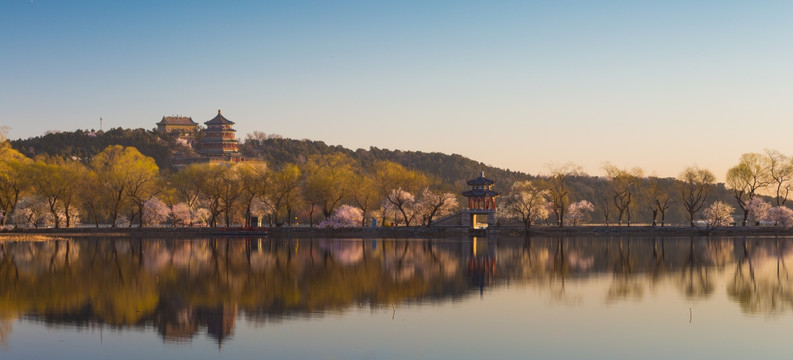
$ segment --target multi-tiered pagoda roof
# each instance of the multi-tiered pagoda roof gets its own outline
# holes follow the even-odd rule
[[[200,154],[212,157],[232,155],[233,156],[242,156],[238,152],[238,141],[236,138],[236,131],[232,127],[234,123],[223,116],[218,109],[218,114],[212,119],[204,123],[207,127],[204,134],[204,137],[201,142],[201,147]]]
[[[489,179],[484,176],[484,171],[482,171],[479,177],[467,181],[467,184],[473,188],[467,191],[463,192],[462,195],[469,198],[491,198],[499,196],[501,193],[491,189],[495,182],[494,180]]]

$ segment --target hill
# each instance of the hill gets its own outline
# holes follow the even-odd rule
[[[263,158],[270,168],[277,169],[288,163],[302,164],[310,155],[342,152],[357,160],[362,168],[370,168],[376,160],[386,160],[398,163],[407,168],[420,171],[435,179],[439,186],[449,191],[459,192],[467,188],[465,181],[484,171],[487,177],[497,180],[496,189],[506,194],[513,182],[535,178],[529,174],[491,166],[457,154],[429,153],[425,152],[382,149],[375,147],[353,150],[337,145],[328,145],[321,141],[288,139],[277,136],[249,137],[240,144],[240,151],[246,156]],[[33,138],[12,140],[12,146],[30,158],[43,154],[61,157],[76,157],[86,162],[109,145],[133,146],[145,155],[152,157],[163,171],[173,170],[170,159],[173,154],[194,154],[193,150],[177,140],[174,136],[143,129],[125,129],[117,128],[106,131],[83,131],[50,133]],[[592,216],[593,222],[605,222],[605,217],[601,209],[607,208],[614,201],[607,182],[604,178],[582,174],[569,179],[571,201],[586,200],[592,202],[597,210]],[[672,198],[671,205],[666,216],[667,223],[685,223],[685,214],[679,200],[679,181],[673,178],[657,179],[658,183]],[[633,223],[647,223],[651,217],[652,200],[642,191],[638,191],[631,208]],[[735,205],[735,200],[723,184],[718,184],[711,195],[711,200],[720,200]]]

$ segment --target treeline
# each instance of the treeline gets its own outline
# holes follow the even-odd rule
[[[143,155],[136,148],[111,145],[92,158],[84,160],[43,155],[30,159],[4,142],[0,150],[0,225],[35,227],[45,226],[70,227],[82,222],[99,226],[104,223],[113,226],[146,226],[167,224],[171,226],[250,226],[253,217],[266,219],[265,224],[274,225],[298,222],[331,227],[363,226],[372,218],[379,219],[380,224],[428,225],[436,218],[457,210],[457,195],[438,190],[440,184],[424,174],[388,161],[376,161],[369,167],[364,167],[349,156],[341,152],[323,155],[312,155],[300,164],[289,163],[273,169],[261,162],[194,164],[176,171],[160,170],[153,158]]]
[[[78,130],[71,132],[51,132],[41,136],[25,139],[11,140],[11,146],[29,158],[45,155],[53,157],[68,158],[76,158],[87,162],[110,145],[130,146],[138,149],[141,153],[154,159],[159,168],[171,168],[171,154],[178,152],[192,152],[189,148],[178,142],[175,135],[169,134],[163,134],[153,131],[142,129],[130,129],[114,128],[106,131],[84,130]]]
[[[728,225],[767,225],[793,227],[793,211],[786,206],[793,177],[793,158],[769,149],[765,154],[753,153],[743,154],[736,165],[726,173],[726,185],[715,182],[716,177],[711,171],[695,166],[685,168],[677,178],[661,178],[644,175],[641,168],[625,169],[609,164],[603,166],[606,177],[596,178],[582,176],[574,164],[552,168],[549,176],[526,181],[514,182],[500,209],[501,217],[520,220],[527,230],[534,224],[557,225],[575,225],[593,219],[606,225],[629,225],[636,223],[664,226],[671,220],[693,226],[700,224],[707,229]]]
[[[462,188],[466,179],[484,170],[488,176],[507,186],[517,180],[526,180],[530,178],[527,174],[498,168],[456,154],[450,155],[445,154],[381,149],[374,147],[367,149],[352,150],[341,146],[328,145],[321,141],[288,139],[277,135],[268,135],[255,131],[240,142],[240,151],[243,155],[262,159],[271,168],[281,168],[287,164],[302,164],[312,155],[327,155],[337,153],[343,153],[352,158],[364,167],[371,167],[375,161],[382,160],[394,162],[407,168],[419,171],[435,178],[442,184],[448,184],[449,188]],[[153,158],[160,169],[174,171],[170,159],[173,154],[189,156],[196,154],[189,147],[178,141],[173,134],[163,134],[153,130],[115,128],[107,131],[81,130],[70,132],[55,132],[36,137],[11,141],[11,146],[30,158],[43,155],[65,158],[75,157],[84,161],[88,161],[110,145],[118,145],[135,147],[143,154]],[[203,130],[201,129],[195,138],[201,139]]]
[[[167,159],[176,152],[189,154],[193,151],[171,135],[162,135],[153,131],[112,129],[106,132],[82,131],[49,134],[35,138],[5,142],[0,168],[0,209],[3,215],[2,223],[30,226],[71,226],[76,213],[82,222],[122,226],[164,223],[179,226],[249,224],[250,217],[265,218],[264,224],[324,223],[325,227],[356,223],[368,225],[373,217],[381,224],[424,224],[459,209],[460,193],[468,188],[464,181],[484,170],[487,177],[497,180],[495,190],[503,192],[498,211],[502,223],[557,225],[577,225],[586,222],[614,225],[649,224],[661,226],[672,224],[688,225],[705,220],[704,211],[715,203],[722,204],[720,222],[755,225],[770,222],[779,225],[788,196],[792,165],[790,158],[775,151],[746,154],[726,176],[727,184],[715,183],[715,175],[705,169],[687,168],[676,179],[645,176],[640,168],[624,169],[611,165],[604,166],[605,176],[595,177],[583,173],[573,164],[554,167],[544,177],[491,167],[462,156],[372,148],[352,150],[318,141],[288,139],[256,132],[249,135],[240,146],[240,152],[263,161],[224,166],[194,165],[180,170],[172,168]],[[98,158],[122,156],[106,161],[110,164],[124,164],[126,172],[144,165],[143,186],[131,180],[110,187],[111,165],[100,165]],[[75,189],[59,192],[40,181],[61,177]],[[30,211],[14,213],[20,204]],[[117,155],[134,150],[137,155]]]
[[[390,161],[411,169],[422,172],[437,179],[440,184],[444,184],[449,189],[460,190],[466,187],[465,180],[475,176],[484,170],[489,178],[498,179],[499,183],[509,185],[515,181],[531,179],[530,175],[520,172],[506,170],[475,161],[457,154],[430,153],[414,151],[406,151],[382,149],[375,147],[371,147],[367,150],[363,149],[352,150],[341,146],[328,145],[321,141],[287,139],[276,135],[268,136],[259,132],[255,132],[247,137],[240,147],[240,151],[247,156],[260,158],[273,167],[280,167],[289,163],[302,163],[308,156],[318,154],[326,155],[340,152],[352,158],[363,167],[371,167],[376,161]]]

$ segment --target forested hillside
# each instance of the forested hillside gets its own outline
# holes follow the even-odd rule
[[[349,159],[355,172],[371,174],[376,171],[375,167],[384,161],[398,164],[409,170],[423,174],[433,189],[458,195],[467,188],[465,180],[477,177],[483,170],[487,177],[498,181],[494,189],[503,193],[503,205],[516,200],[513,184],[521,182],[524,196],[536,189],[534,196],[543,204],[566,204],[562,207],[542,209],[551,215],[537,217],[533,222],[551,224],[566,216],[567,205],[584,200],[592,204],[585,221],[612,224],[640,223],[649,224],[655,218],[658,223],[684,224],[690,221],[691,215],[686,212],[684,198],[686,184],[679,179],[647,177],[642,174],[641,169],[620,169],[612,166],[604,169],[605,176],[593,176],[576,171],[574,166],[563,169],[543,169],[546,173],[540,176],[502,169],[484,164],[457,154],[432,153],[374,148],[353,150],[340,146],[332,146],[320,141],[290,139],[255,133],[240,143],[240,150],[245,156],[263,158],[272,174],[288,174],[290,166],[296,166],[297,174],[310,172],[311,160],[323,156],[329,159],[340,154]],[[170,160],[173,155],[195,156],[195,151],[174,137],[143,129],[117,129],[105,131],[82,131],[50,133],[38,137],[11,141],[11,145],[25,156],[32,159],[41,155],[77,160],[86,165],[109,145],[119,145],[137,148],[143,155],[153,158],[161,173],[174,173]],[[752,189],[747,188],[752,175],[737,165],[729,190],[722,184],[713,184],[713,174],[708,182],[712,184],[705,200],[708,205],[719,200],[734,207],[737,220],[747,215],[748,201],[756,196],[781,206],[785,202],[771,198],[773,188],[769,175],[764,175],[764,188]],[[756,157],[741,160],[766,163],[772,159],[759,154],[750,154]],[[781,183],[785,192],[788,187],[789,174]],[[774,154],[781,159],[790,159],[779,154]]]
[[[110,145],[132,146],[138,149],[142,154],[154,158],[159,168],[170,168],[170,156],[172,152],[182,150],[180,145],[176,144],[173,139],[152,131],[143,129],[130,129],[114,128],[106,131],[99,131],[79,130],[72,132],[55,132],[26,139],[11,140],[12,146],[26,156],[32,158],[41,155],[47,155],[65,158],[75,157],[87,161]]]
[[[367,150],[361,149],[354,151],[341,146],[330,146],[321,141],[300,140],[276,137],[260,140],[247,140],[240,148],[243,153],[249,156],[262,157],[271,167],[278,168],[288,163],[301,164],[309,155],[320,154],[329,154],[341,152],[354,158],[363,168],[370,168],[376,160],[385,160],[397,163],[407,168],[420,171],[433,177],[441,183],[456,188],[461,188],[465,186],[465,180],[473,178],[479,175],[481,171],[485,172],[487,177],[497,179],[500,184],[508,186],[517,180],[527,180],[531,178],[528,174],[506,170],[488,165],[456,154],[430,153],[413,151],[390,150],[371,147]]]

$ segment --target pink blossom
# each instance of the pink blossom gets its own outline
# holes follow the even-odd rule
[[[786,228],[789,228],[793,226],[793,210],[787,207],[783,206],[779,206],[771,209],[768,212],[766,219]]]
[[[178,203],[173,206],[171,211],[171,215],[175,224],[183,225],[189,225],[192,220],[192,216],[191,211],[189,207],[186,203]]]
[[[361,209],[357,207],[345,204],[336,209],[333,215],[319,224],[319,228],[331,228],[354,227],[360,226],[363,219],[363,213]]]
[[[143,220],[145,224],[150,225],[156,225],[160,224],[164,222],[169,218],[170,214],[170,210],[167,205],[156,197],[152,197],[144,203],[143,212]]]
[[[570,204],[568,208],[567,214],[564,216],[568,218],[568,221],[572,220],[574,226],[578,224],[579,222],[583,222],[589,214],[589,213],[594,211],[594,207],[593,204],[586,200],[582,200],[575,203]]]

